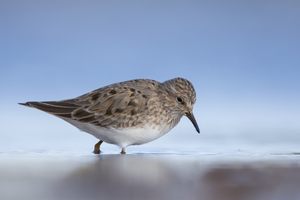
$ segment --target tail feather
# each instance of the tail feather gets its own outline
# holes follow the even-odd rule
[[[33,107],[43,111],[57,116],[70,118],[73,111],[79,107],[78,105],[67,102],[61,101],[46,101],[44,102],[32,102],[20,103],[18,104],[30,107]]]
[[[31,107],[30,106],[29,102],[25,102],[27,103],[17,103],[20,105],[27,106]]]

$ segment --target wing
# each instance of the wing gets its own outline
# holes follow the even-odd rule
[[[147,114],[148,102],[155,100],[157,94],[156,90],[159,83],[155,81],[139,79],[141,80],[136,80],[119,83],[104,87],[86,94],[73,99],[58,101],[30,102],[23,104],[32,107],[36,108],[62,118],[75,120],[81,122],[89,123],[103,127],[124,127],[134,126],[142,123],[140,115]]]

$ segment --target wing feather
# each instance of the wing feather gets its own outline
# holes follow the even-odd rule
[[[155,89],[159,82],[152,81],[151,84],[137,84],[138,81],[144,82],[146,80],[134,80],[132,81],[124,82],[115,84],[105,87],[96,90],[73,99],[58,101],[28,102],[22,105],[25,105],[36,108],[62,118],[74,120],[87,123],[91,123],[98,126],[107,127],[127,127],[133,125],[137,125],[141,122],[138,116],[138,114],[143,112],[148,109],[147,105],[150,98],[153,98],[156,94]]]

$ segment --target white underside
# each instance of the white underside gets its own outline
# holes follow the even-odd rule
[[[63,119],[65,120],[73,125],[79,129],[90,134],[94,136],[100,140],[105,141],[103,142],[114,144],[119,146],[122,148],[126,147],[130,145],[134,145],[143,144],[154,140],[162,136],[168,132],[171,128],[169,127],[157,128],[153,128],[149,126],[142,128],[124,128],[126,129],[105,128],[93,125],[93,124],[84,123],[69,119]]]

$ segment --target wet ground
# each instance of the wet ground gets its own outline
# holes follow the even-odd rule
[[[169,152],[158,152],[154,153],[146,152],[141,153],[133,152],[126,155],[110,154],[94,155],[90,153],[66,152],[4,152],[0,153],[0,200],[52,200],[56,199],[65,200],[70,199],[74,200],[85,199],[111,199],[134,200],[149,199],[171,200],[175,199],[234,200],[252,200],[256,199],[269,200],[277,200],[281,199],[296,200],[300,199],[300,156],[298,152],[286,153],[252,153],[240,151],[223,153]]]

